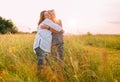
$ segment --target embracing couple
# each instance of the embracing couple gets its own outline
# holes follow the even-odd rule
[[[63,32],[64,32],[62,27],[62,23],[61,20],[56,20],[56,18],[54,10],[49,10],[47,11],[45,10],[40,13],[40,18],[38,22],[38,24],[37,33],[34,41],[34,45],[33,47],[34,51],[37,56],[37,58],[38,66],[41,67],[44,63],[44,58],[48,56],[49,56],[50,52],[53,57],[55,57],[59,58],[59,59],[63,60],[63,43],[64,45],[63,38]]]

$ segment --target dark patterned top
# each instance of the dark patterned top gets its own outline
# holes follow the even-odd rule
[[[60,32],[56,33],[52,33],[52,44],[58,44],[63,43],[63,32]],[[58,22],[55,22],[58,24],[62,26],[61,20],[58,20]]]
[[[52,44],[56,44],[63,43],[63,33],[61,32],[57,33],[52,33]]]

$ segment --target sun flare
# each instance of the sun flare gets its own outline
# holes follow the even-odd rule
[[[75,19],[69,19],[67,22],[67,26],[71,27],[75,27],[78,26],[78,21]]]

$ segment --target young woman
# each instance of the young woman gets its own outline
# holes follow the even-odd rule
[[[63,60],[63,56],[64,46],[63,33],[64,32],[58,32],[55,30],[51,28],[52,32],[53,30],[52,37],[52,42],[51,55],[60,59]],[[61,26],[62,28],[62,23],[60,19],[59,20],[57,19],[56,21],[56,16],[54,10],[48,10],[49,14],[50,13],[52,21],[57,24]],[[43,25],[42,28],[44,29],[48,29]]]

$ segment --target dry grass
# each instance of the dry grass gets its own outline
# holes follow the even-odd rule
[[[45,67],[44,68],[41,73],[41,79],[40,77],[41,82],[119,82],[120,80],[120,36],[107,35],[102,35],[88,36],[84,35],[80,36],[81,35],[76,36],[72,35],[73,36],[65,36],[64,39],[65,40],[64,47],[64,61],[56,60],[55,62],[54,58],[50,57],[49,60],[49,65]],[[36,56],[33,52],[33,43],[35,35],[33,34],[17,34],[15,35],[0,35],[0,82],[37,82],[38,80],[37,75]]]

